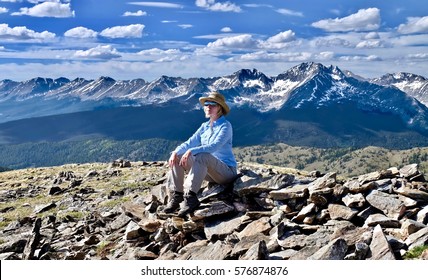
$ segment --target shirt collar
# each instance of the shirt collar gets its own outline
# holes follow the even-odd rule
[[[213,127],[214,127],[223,123],[224,123],[225,119],[225,118],[223,115],[215,121],[213,123]],[[208,123],[209,126],[210,121],[206,122]]]

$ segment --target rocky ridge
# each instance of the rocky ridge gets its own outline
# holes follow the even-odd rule
[[[162,214],[162,208],[169,194],[165,186],[167,168],[163,162],[133,162],[119,160],[109,164],[79,164],[56,167],[9,171],[0,173],[0,259],[124,259],[175,259],[224,260],[228,259],[251,260],[266,259],[287,260],[397,260],[405,258],[414,248],[426,248],[419,258],[428,260],[428,184],[416,164],[382,170],[350,178],[340,178],[334,173],[307,172],[273,166],[243,163],[239,167],[241,177],[232,184],[226,186],[209,184],[204,185],[199,195],[201,205],[195,212],[184,219],[171,215]]]

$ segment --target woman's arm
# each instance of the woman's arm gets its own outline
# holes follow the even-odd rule
[[[200,146],[201,144],[201,134],[203,131],[204,124],[202,124],[198,129],[188,140],[184,142],[175,149],[173,153],[175,152],[178,155],[182,155],[188,150],[191,148]]]

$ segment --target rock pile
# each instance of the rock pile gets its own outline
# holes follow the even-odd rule
[[[231,259],[250,260],[267,259],[288,260],[387,260],[402,259],[411,249],[428,245],[428,183],[418,169],[416,164],[374,172],[349,179],[338,179],[335,173],[304,172],[271,166],[240,164],[240,178],[230,185],[205,184],[198,195],[202,205],[185,219],[161,213],[169,194],[165,187],[167,167],[162,163],[144,163],[108,164],[101,170],[87,170],[77,175],[73,170],[58,173],[54,178],[47,176],[51,185],[35,185],[42,176],[31,176],[34,183],[0,192],[2,202],[29,196],[44,194],[52,197],[52,202],[32,208],[32,214],[15,221],[10,221],[0,234],[0,259],[177,259],[222,260]],[[97,189],[96,185],[113,179],[133,181],[131,186],[105,193]],[[87,214],[81,219],[59,213],[72,208]],[[122,203],[110,208],[106,207],[108,201],[116,201],[121,198]],[[127,169],[135,171],[132,179],[123,175]],[[428,249],[424,250],[420,258],[428,260]],[[12,211],[11,206],[0,209],[2,214]],[[142,176],[144,169],[157,170]],[[0,180],[0,187],[8,183]]]

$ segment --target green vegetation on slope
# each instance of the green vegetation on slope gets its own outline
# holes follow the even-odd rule
[[[309,171],[317,170],[324,173],[333,171],[343,176],[348,177],[393,167],[400,167],[412,163],[417,163],[421,172],[428,174],[428,147],[403,150],[393,150],[376,147],[367,147],[359,149],[353,148],[331,148],[327,149],[291,146],[284,144],[274,144],[270,145],[263,145],[243,147],[235,147],[234,151],[238,161],[245,162],[253,162],[293,168]],[[74,141],[30,143],[0,146],[0,166],[15,169],[20,169],[30,167],[55,166],[72,163],[109,162],[121,158],[133,161],[162,161],[167,160],[170,153],[179,143],[161,139],[119,141],[103,139]]]
[[[147,161],[166,160],[172,149],[174,149],[177,143],[161,139],[117,141],[105,139],[96,139],[92,140],[53,142],[29,143],[13,145],[4,145],[0,146],[0,166],[5,166],[12,169],[18,169],[31,167],[56,166],[71,163],[108,162],[121,158],[125,158],[132,161],[142,160]]]
[[[419,170],[425,174],[428,174],[428,147],[422,148],[416,148],[405,150],[393,150],[376,147],[366,147],[361,149],[345,148],[337,148],[325,149],[302,147],[296,147],[283,144],[277,144],[273,145],[265,145],[237,148],[235,149],[235,153],[239,161],[263,163],[294,168],[309,171],[317,170],[323,172],[336,172],[343,176],[349,177],[392,167],[401,167],[408,164],[415,163],[419,164]]]

